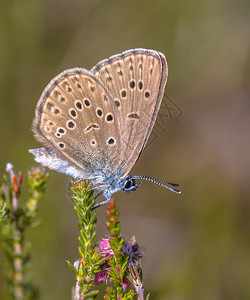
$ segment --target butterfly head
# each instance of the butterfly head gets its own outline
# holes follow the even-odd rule
[[[93,188],[99,190],[104,195],[107,200],[111,199],[112,195],[117,192],[120,191],[131,192],[137,190],[141,183],[136,183],[134,178],[129,174],[124,178],[120,178],[119,174],[114,174],[110,175],[106,175],[99,183],[93,182]]]
[[[180,194],[181,192],[173,187],[178,187],[178,184],[171,183],[166,181],[147,176],[135,176],[127,175],[124,179],[120,179],[119,174],[107,176],[105,179],[105,183],[100,184],[99,186],[95,186],[95,188],[101,191],[108,201],[112,197],[112,193],[113,194],[119,191],[131,192],[137,190],[141,184],[141,182],[136,183],[136,179],[142,180],[146,180],[159,185],[165,188],[167,188],[173,192]]]

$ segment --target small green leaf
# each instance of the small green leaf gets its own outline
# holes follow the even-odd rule
[[[85,297],[87,299],[92,297],[92,299],[95,299],[97,296],[99,292],[99,290],[94,290],[96,291],[92,291],[86,294]]]
[[[69,261],[66,261],[67,264],[71,271],[72,271],[76,276],[78,272],[74,267]]]

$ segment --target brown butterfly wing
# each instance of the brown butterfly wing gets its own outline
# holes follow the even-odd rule
[[[117,117],[117,109],[112,98],[101,82],[90,72],[82,68],[74,68],[66,70],[54,78],[45,89],[37,105],[35,118],[33,124],[33,130],[37,139],[42,142],[55,152],[62,160],[68,161],[82,170],[90,174],[106,172],[115,172],[120,159],[116,154],[122,152],[122,147],[119,124]]]
[[[156,119],[162,99],[167,79],[167,65],[165,57],[162,53],[153,50],[139,49],[135,49],[126,51],[122,53],[111,57],[100,62],[90,70],[97,78],[101,80],[112,97],[112,100],[117,108],[117,125],[120,131],[121,149],[119,160],[119,166],[121,173],[121,177],[124,177],[132,168],[146,144]]]

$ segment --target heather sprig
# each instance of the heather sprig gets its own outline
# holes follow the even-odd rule
[[[0,233],[2,241],[1,245],[6,258],[6,271],[7,293],[10,299],[16,299],[20,300],[29,299],[37,299],[38,293],[37,289],[31,284],[31,279],[27,271],[30,267],[30,242],[25,241],[25,230],[37,227],[41,223],[37,219],[37,212],[40,200],[45,191],[45,185],[47,181],[47,174],[44,168],[39,167],[30,169],[28,173],[28,199],[21,204],[20,199],[23,177],[21,171],[17,176],[11,163],[8,163],[6,167],[7,175],[3,176],[3,181],[0,185]]]
[[[98,251],[97,243],[94,241],[96,235],[95,231],[95,226],[97,221],[97,217],[95,212],[93,212],[94,201],[92,201],[93,192],[91,189],[91,185],[87,182],[80,182],[76,183],[73,183],[71,189],[73,194],[72,198],[74,202],[75,206],[75,210],[79,220],[78,225],[80,233],[79,242],[80,246],[79,249],[79,253],[81,258],[72,265],[68,261],[67,263],[71,270],[75,273],[76,279],[76,284],[75,288],[73,292],[73,299],[95,299],[99,291],[97,290],[93,291],[92,288],[94,284],[95,276],[100,270],[99,266],[103,261]]]
[[[106,214],[107,220],[106,225],[110,234],[110,238],[103,240],[100,244],[100,251],[104,259],[105,257],[105,266],[103,269],[103,277],[105,276],[110,278],[115,286],[116,292],[110,288],[106,289],[105,299],[115,299],[119,300],[126,299],[134,299],[134,291],[132,290],[127,291],[131,283],[133,284],[137,295],[137,299],[142,300],[143,298],[142,273],[140,260],[141,256],[138,245],[133,237],[130,242],[126,242],[124,238],[120,234],[121,226],[118,219],[119,217],[115,199],[111,199],[109,202]]]
[[[118,220],[119,214],[117,208],[115,199],[111,199],[108,205],[108,208],[106,214],[107,220],[106,225],[111,236],[107,241],[108,246],[107,244],[106,249],[109,245],[113,253],[110,257],[106,256],[107,262],[110,267],[108,273],[116,289],[117,297],[118,300],[123,299],[125,293],[124,290],[123,285],[127,287],[125,279],[125,274],[127,267],[129,259],[129,255],[123,252],[122,250],[124,246],[124,238],[120,236],[120,232],[121,228],[120,222]],[[130,296],[132,297],[127,299],[133,299],[133,295]],[[109,289],[107,293],[110,293]]]
[[[106,283],[113,282],[114,287],[106,287],[104,300],[127,300],[135,298],[135,292],[138,300],[143,300],[142,272],[140,259],[141,255],[139,247],[134,238],[128,242],[120,235],[121,227],[119,220],[119,215],[115,200],[111,199],[108,204],[106,214],[107,220],[106,225],[110,235],[99,243],[95,242],[95,227],[97,220],[96,213],[93,209],[95,202],[92,200],[93,192],[88,182],[79,182],[72,185],[73,200],[75,205],[75,210],[79,220],[78,225],[80,233],[79,241],[80,245],[79,249],[80,259],[76,261],[73,265],[68,262],[69,267],[74,273],[76,277],[76,284],[73,293],[73,300],[92,299],[96,299],[99,291],[93,290],[94,284]],[[135,290],[129,289],[131,282]]]

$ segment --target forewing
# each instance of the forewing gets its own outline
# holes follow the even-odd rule
[[[143,49],[133,49],[111,57],[100,62],[90,70],[98,78],[102,80],[108,91],[112,96],[114,103],[117,108],[118,126],[120,128],[121,142],[122,146],[119,160],[119,166],[122,177],[126,175],[134,165],[145,145],[148,139],[156,119],[162,99],[167,78],[167,65],[165,57],[162,53],[156,51]]]

